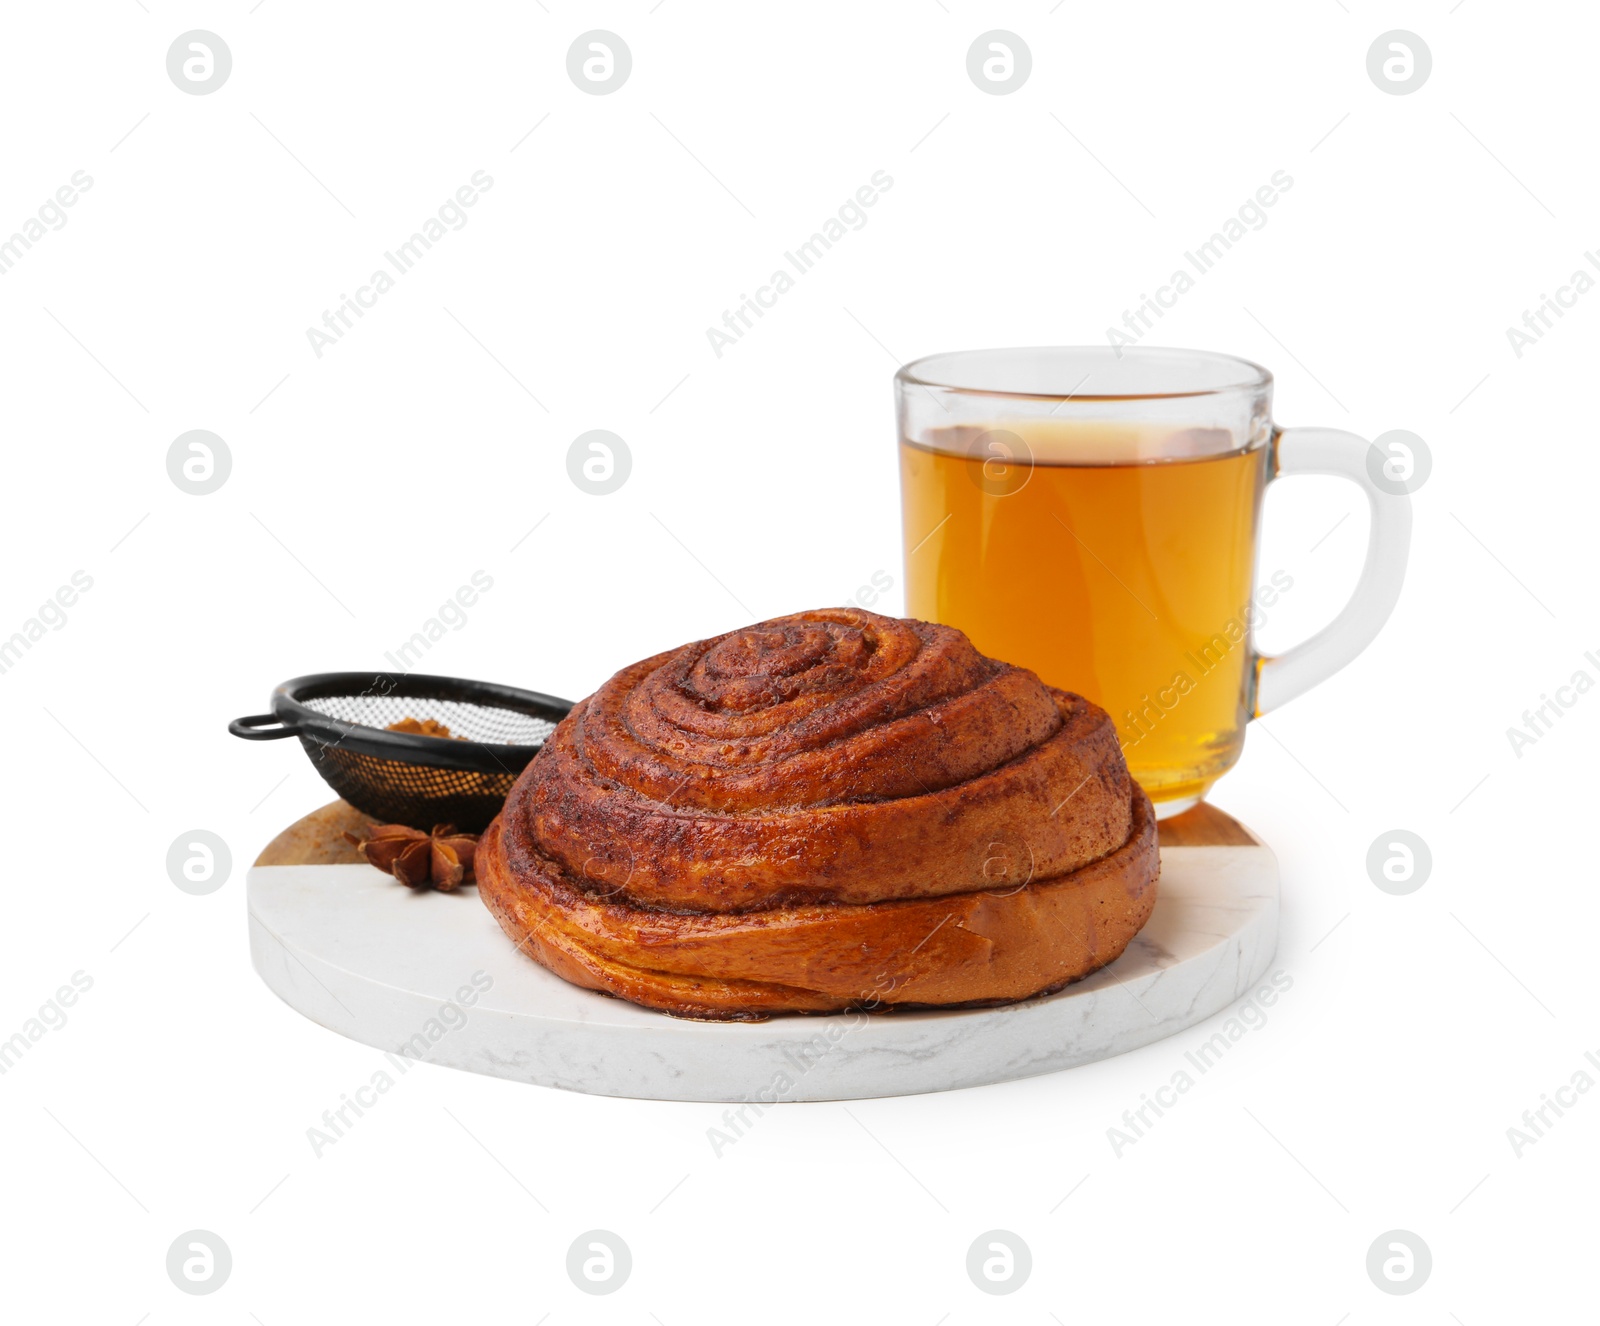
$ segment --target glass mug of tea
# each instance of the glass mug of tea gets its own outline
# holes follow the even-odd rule
[[[1410,541],[1410,498],[1382,469],[1383,454],[1351,432],[1317,428],[1279,429],[1270,419],[1272,376],[1257,365],[1230,356],[1187,350],[1107,347],[986,350],[935,355],[904,366],[896,376],[908,615],[959,627],[983,653],[1033,670],[1048,684],[1085,695],[1111,713],[1131,772],[1165,818],[1193,806],[1240,757],[1246,723],[1305,691],[1347,664],[1376,636],[1398,600]],[[1290,474],[1336,474],[1362,486],[1372,509],[1365,567],[1350,601],[1328,627],[1280,656],[1264,657],[1252,645],[1252,626],[1282,585],[1255,583],[1260,512],[1267,482]]]

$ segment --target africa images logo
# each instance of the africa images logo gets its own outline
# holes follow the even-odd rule
[[[383,255],[392,271],[379,267],[352,295],[340,294],[338,305],[323,312],[321,329],[308,326],[306,333],[311,350],[318,359],[341,340],[349,329],[398,284],[397,277],[408,275],[428,252],[450,232],[464,229],[470,218],[468,213],[494,185],[494,179],[484,170],[478,170],[404,241]]]
[[[879,169],[808,238],[782,255],[792,272],[781,267],[774,271],[767,282],[757,287],[754,296],[741,293],[735,308],[723,312],[722,327],[707,327],[706,336],[715,357],[720,359],[726,350],[737,344],[766,312],[776,306],[779,298],[795,288],[798,276],[807,275],[824,256],[850,232],[864,229],[869,219],[866,209],[874,207],[895,183],[887,171]]]

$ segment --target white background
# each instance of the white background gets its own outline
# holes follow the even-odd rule
[[[93,988],[3,1076],[5,1317],[33,1321],[729,1321],[1224,1320],[1495,1322],[1593,1311],[1592,1206],[1600,1092],[1587,1095],[1519,1158],[1505,1132],[1600,1050],[1589,937],[1598,919],[1586,833],[1600,695],[1590,693],[1519,759],[1505,731],[1581,667],[1595,677],[1593,375],[1600,295],[1587,297],[1519,359],[1505,332],[1600,246],[1593,158],[1595,16],[1577,6],[1509,7],[1494,0],[1140,6],[1035,3],[351,5],[104,3],[6,7],[0,234],[18,227],[79,169],[94,186],[0,281],[6,482],[0,636],[82,569],[94,586],[0,681],[8,760],[0,1037],[19,1029],[78,970]],[[1076,1072],[950,1095],[781,1108],[718,1159],[706,1139],[718,1107],[587,1098],[421,1066],[318,1159],[305,1132],[383,1062],[280,1005],[248,965],[243,870],[272,834],[329,797],[294,742],[251,747],[224,733],[281,679],[312,670],[375,667],[477,569],[495,583],[426,667],[579,697],[634,658],[775,614],[845,601],[878,570],[902,579],[889,379],[897,363],[934,350],[1095,342],[1280,168],[1295,186],[1148,339],[1239,353],[1275,370],[1279,421],[1419,433],[1433,449],[1403,601],[1380,641],[1344,673],[1260,724],[1214,799],[1269,840],[1284,870],[1279,969],[1294,980],[1263,1026],[1119,1159],[1106,1135],[1215,1025]],[[1296,478],[1271,494],[1261,569],[1294,575],[1265,639],[1281,647],[1328,620],[1354,582],[1366,527],[1353,486]],[[879,169],[893,190],[744,340],[717,359],[704,333]],[[339,344],[316,357],[305,333],[479,169],[494,188]],[[611,1298],[582,1296],[563,1270],[573,1236],[599,1226],[627,1239],[633,1278]],[[1009,1298],[980,1295],[964,1272],[972,1238],[998,1226],[1029,1242],[1033,1277]],[[173,1237],[199,1227],[225,1238],[235,1269],[214,1297],[180,1295],[163,1267]],[[1363,1269],[1371,1240],[1401,1227],[1433,1249],[1433,1277],[1411,1298],[1381,1295]],[[619,493],[589,497],[565,473],[571,439],[596,427],[625,437],[635,468]],[[1420,892],[1389,897],[1366,876],[1368,845],[1394,827],[1422,834],[1435,862]],[[1367,47],[1394,27],[1422,35],[1435,64],[1420,92],[1386,96],[1366,75]],[[186,96],[166,75],[166,49],[192,27],[219,33],[235,61],[220,91]],[[594,27],[626,40],[634,71],[615,94],[587,96],[566,75],[567,46]],[[186,495],[165,472],[172,439],[199,427],[226,439],[234,470],[214,495]],[[1013,95],[987,96],[966,75],[968,45],[994,27],[1028,42],[1033,74]],[[197,898],[168,881],[168,844],[197,827],[232,845],[229,883]]]

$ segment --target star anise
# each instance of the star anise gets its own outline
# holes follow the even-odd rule
[[[430,887],[447,892],[454,891],[463,883],[472,881],[477,835],[459,832],[454,825],[437,825],[427,834],[404,825],[374,825],[365,839],[348,833],[344,836],[356,846],[362,858],[409,887],[418,889]]]

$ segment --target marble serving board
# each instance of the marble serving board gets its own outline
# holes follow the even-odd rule
[[[565,983],[515,949],[470,886],[454,894],[411,891],[368,865],[355,861],[341,830],[365,822],[349,806],[336,802],[284,831],[249,871],[247,885],[252,962],[267,986],[292,1008],[329,1030],[393,1054],[518,1081],[602,1095],[711,1102],[839,1100],[949,1090],[1048,1073],[1103,1059],[1177,1033],[1228,1007],[1263,976],[1276,948],[1279,870],[1270,849],[1219,810],[1205,805],[1163,824],[1159,900],[1150,921],[1115,964],[1053,995],[998,1009],[774,1018],[764,1023],[730,1024],[678,1020]]]

